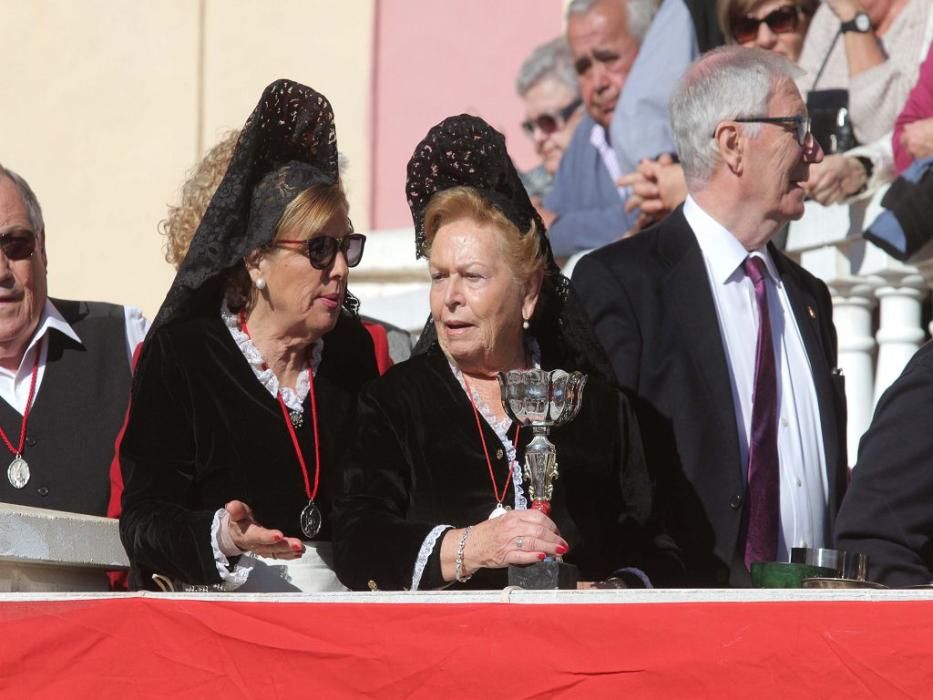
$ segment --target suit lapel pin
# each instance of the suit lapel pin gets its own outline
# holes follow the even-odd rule
[[[811,305],[807,306],[808,313],[811,319],[816,319],[816,313],[814,309]]]

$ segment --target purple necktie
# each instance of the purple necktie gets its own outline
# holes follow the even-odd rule
[[[777,558],[780,502],[779,479],[779,462],[777,446],[777,382],[765,277],[765,263],[761,257],[748,257],[743,264],[746,275],[753,281],[759,314],[759,322],[756,352],[753,403],[747,475],[746,533],[744,555],[746,568],[756,561],[772,562]]]

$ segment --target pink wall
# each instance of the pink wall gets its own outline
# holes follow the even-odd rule
[[[414,149],[430,127],[448,116],[465,112],[479,115],[505,134],[512,158],[522,170],[537,163],[529,138],[522,133],[519,124],[523,116],[522,102],[515,93],[514,82],[521,63],[534,47],[560,33],[562,26],[562,0],[376,0],[371,137],[372,150],[371,193],[371,228],[392,228],[412,225],[404,194],[405,166]]]

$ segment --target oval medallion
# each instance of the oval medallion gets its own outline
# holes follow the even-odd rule
[[[508,511],[513,510],[508,506],[504,506],[499,502],[490,514],[487,519],[491,520],[505,515]]]
[[[309,539],[313,539],[320,531],[322,524],[322,515],[320,510],[314,501],[309,501],[300,514],[300,528],[303,534]]]
[[[30,478],[30,470],[28,464],[21,456],[16,456],[13,461],[9,464],[7,472],[9,482],[14,488],[21,489],[27,484]]]

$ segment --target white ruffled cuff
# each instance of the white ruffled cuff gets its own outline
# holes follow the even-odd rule
[[[452,525],[443,524],[435,527],[429,532],[421,546],[415,563],[410,590],[415,591],[419,590],[421,579],[429,558],[434,550],[441,535],[448,530],[453,529]]]
[[[211,543],[216,569],[222,581],[222,586],[227,590],[234,590],[244,584],[248,577],[251,567],[243,567],[238,564],[231,570],[228,556],[234,556],[245,553],[230,543],[235,551],[230,551],[229,547],[221,545],[221,531],[227,512],[223,507],[215,512],[211,527]]]

